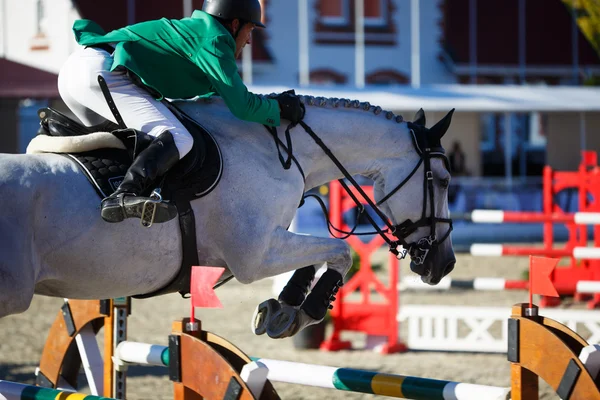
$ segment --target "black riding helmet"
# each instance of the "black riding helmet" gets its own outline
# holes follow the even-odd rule
[[[203,11],[215,17],[227,20],[239,19],[243,21],[252,23],[257,26],[265,28],[265,26],[261,21],[261,6],[259,0],[204,0]]]

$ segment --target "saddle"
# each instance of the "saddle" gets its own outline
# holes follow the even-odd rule
[[[176,204],[179,216],[179,224],[182,236],[182,246],[183,256],[182,265],[176,277],[164,287],[154,292],[132,296],[136,298],[147,298],[179,291],[182,296],[186,296],[190,289],[191,267],[199,264],[196,243],[195,220],[190,201],[206,196],[216,187],[220,180],[223,170],[223,162],[221,150],[211,134],[199,124],[169,102],[163,101],[193,136],[194,142],[192,150],[152,186],[149,192],[160,186],[162,198]],[[124,144],[125,149],[107,148],[63,155],[74,160],[88,179],[101,199],[107,197],[117,189],[135,156],[151,143],[153,138],[148,135],[132,129],[121,129],[110,120],[92,127],[86,127],[50,107],[38,110],[40,121],[38,135],[61,136],[79,136],[96,132],[109,131]]]
[[[152,142],[153,137],[132,129],[120,129],[118,125],[109,120],[91,127],[84,126],[58,111],[51,108],[44,108],[37,111],[41,122],[37,135],[62,136],[80,136],[96,132],[110,132],[123,143],[125,150],[112,148],[99,149],[85,152],[64,154],[77,162],[101,199],[107,197],[117,189],[134,158]],[[170,103],[165,102],[194,138],[193,149],[153,186],[161,187],[162,197],[173,202],[179,199],[190,201],[207,195],[216,187],[222,174],[222,156],[219,146],[209,132]]]

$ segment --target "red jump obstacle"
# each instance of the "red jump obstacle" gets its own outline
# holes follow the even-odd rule
[[[383,240],[378,234],[373,239],[366,243],[356,236],[351,236],[346,239],[349,244],[358,255],[360,260],[360,269],[340,290],[331,313],[333,325],[333,332],[330,338],[325,340],[321,345],[321,350],[333,351],[351,348],[351,343],[340,339],[341,331],[356,331],[365,333],[372,337],[386,338],[385,343],[378,345],[376,349],[383,354],[398,352],[407,350],[406,345],[399,341],[397,317],[399,305],[399,297],[397,289],[398,275],[398,261],[393,254],[389,253],[389,282],[387,286],[382,283],[373,272],[370,261],[373,253],[385,244]],[[329,217],[333,225],[343,230],[349,230],[348,226],[343,222],[343,214],[356,206],[353,200],[342,188],[339,182],[333,180],[330,184],[330,204]],[[360,302],[350,301],[349,296],[357,290],[360,294]],[[373,188],[363,186],[365,193],[373,200]],[[373,301],[372,296],[378,296],[377,301]],[[353,187],[351,190],[358,195]],[[376,293],[371,293],[374,287]]]
[[[570,264],[553,269],[551,279],[560,295],[575,295],[577,299],[583,299],[576,287],[579,281],[600,281],[600,250],[594,248],[600,248],[600,169],[595,151],[582,152],[582,161],[577,171],[555,171],[547,165],[543,173],[543,213],[521,213],[483,210],[470,214],[473,222],[501,223],[505,222],[544,223],[544,247],[495,246],[496,255],[536,255],[550,257],[568,257]],[[382,354],[406,350],[406,345],[399,341],[396,317],[399,308],[398,279],[398,262],[393,255],[389,254],[389,281],[387,286],[376,277],[371,266],[370,259],[374,252],[384,244],[383,239],[377,235],[367,244],[354,235],[346,239],[360,259],[360,269],[341,289],[331,312],[333,328],[332,336],[321,344],[321,349],[331,351],[350,348],[352,344],[341,340],[341,331],[357,331],[373,336],[386,338],[386,342],[378,348]],[[350,230],[343,221],[343,214],[356,206],[338,182],[330,183],[330,203],[329,218],[334,225],[344,230]],[[566,213],[555,204],[554,195],[568,188],[577,189],[579,196],[579,213]],[[565,224],[569,233],[569,240],[563,248],[554,248],[553,226],[556,222]],[[492,284],[505,289],[521,289],[528,286],[521,281],[508,282]],[[588,247],[587,227],[582,224],[597,224],[594,228],[593,248]],[[543,296],[541,306],[557,305],[559,300]],[[600,305],[600,293],[596,293],[587,307],[594,308]],[[373,199],[373,188],[362,186],[366,193]],[[360,301],[351,301],[350,294],[360,295]],[[381,299],[373,301],[375,295]],[[481,284],[473,282],[474,287]],[[456,285],[462,285],[457,280]]]
[[[552,281],[559,294],[573,296],[578,300],[584,299],[577,290],[577,282],[582,281],[600,281],[600,171],[596,151],[583,151],[582,161],[577,171],[555,171],[549,166],[545,167],[543,173],[543,213],[519,212],[512,212],[496,210],[475,210],[466,218],[476,223],[543,223],[543,247],[508,246],[497,244],[472,244],[471,254],[487,256],[527,256],[532,255],[559,258],[568,258],[568,264],[555,269],[551,275]],[[565,213],[554,201],[556,195],[566,189],[575,189],[578,193],[578,213]],[[555,247],[554,228],[555,223],[565,224],[570,237],[564,247]],[[540,302],[541,306],[559,305],[560,300],[545,297]],[[597,308],[600,304],[600,292],[588,303],[588,308]],[[588,225],[594,225],[592,238],[588,238]]]

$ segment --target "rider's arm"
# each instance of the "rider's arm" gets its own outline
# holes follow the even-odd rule
[[[239,76],[234,54],[235,48],[235,43],[231,37],[222,35],[214,38],[211,44],[202,46],[196,55],[194,61],[206,74],[217,92],[224,100],[231,112],[237,117],[243,120],[255,122],[271,126],[280,126],[280,115],[279,106],[276,100],[259,96],[249,91]]]

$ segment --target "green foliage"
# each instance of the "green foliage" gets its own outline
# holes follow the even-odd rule
[[[596,75],[594,75],[585,79],[585,80],[583,83],[584,86],[600,86],[600,76]]]
[[[562,0],[570,11],[574,12],[580,30],[596,51],[599,56],[600,54],[600,0]]]

